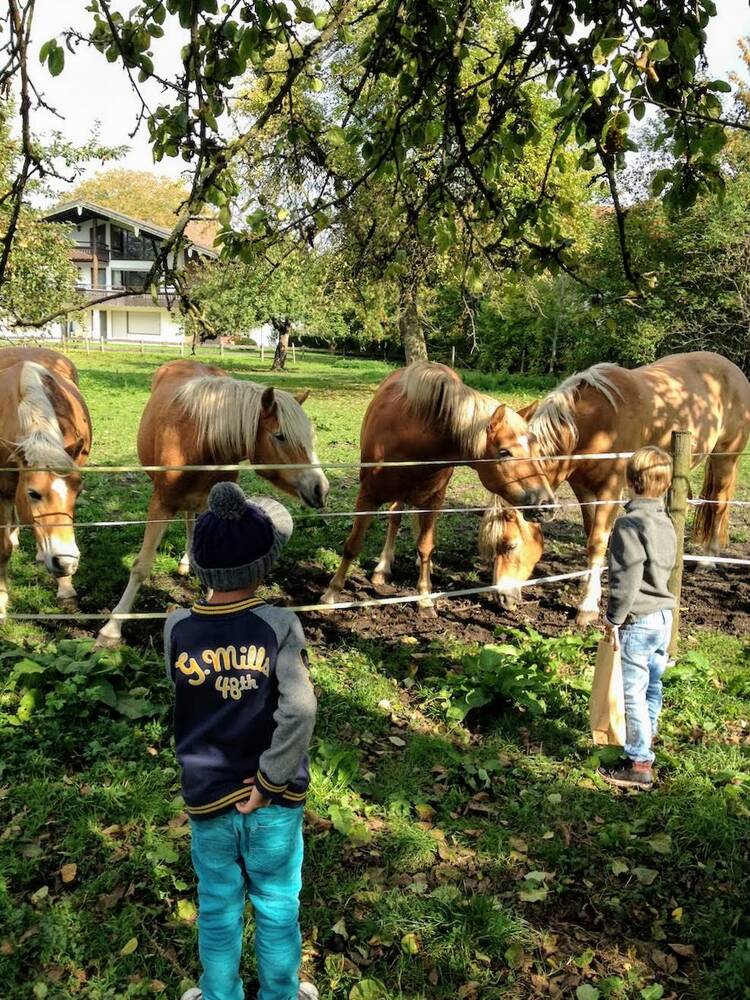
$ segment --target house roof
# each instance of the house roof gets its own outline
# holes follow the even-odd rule
[[[95,217],[103,217],[109,219],[126,228],[139,231],[143,230],[152,235],[165,239],[170,235],[171,230],[140,219],[123,214],[109,207],[85,200],[75,200],[60,204],[53,209],[45,213],[45,220],[65,222],[77,222],[86,221]],[[196,241],[188,236],[187,240],[197,251],[206,256],[217,259],[218,253],[213,248]]]

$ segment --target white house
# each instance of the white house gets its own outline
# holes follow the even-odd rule
[[[46,214],[46,221],[70,224],[75,245],[70,257],[79,269],[78,288],[91,303],[116,291],[143,292],[122,297],[114,297],[85,309],[82,323],[59,324],[50,334],[59,339],[64,332],[85,334],[95,340],[129,341],[134,340],[155,343],[181,343],[183,333],[176,316],[171,313],[167,286],[155,299],[145,285],[145,279],[160,248],[171,231],[85,200],[64,203]],[[178,267],[198,258],[214,259],[219,255],[211,248],[189,240],[187,249],[179,252]]]

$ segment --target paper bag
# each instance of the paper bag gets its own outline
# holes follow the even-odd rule
[[[623,683],[620,651],[605,637],[599,642],[590,703],[590,723],[594,744],[601,745],[623,746],[626,738]]]

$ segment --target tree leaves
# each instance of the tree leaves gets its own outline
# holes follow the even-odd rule
[[[384,986],[380,981],[372,979],[363,979],[352,987],[349,993],[349,1000],[386,1000],[387,994]]]
[[[137,937],[133,936],[127,941],[120,950],[120,956],[127,956],[133,954],[137,950],[139,942]]]
[[[637,867],[632,869],[632,873],[642,885],[649,886],[653,884],[658,877],[659,872],[656,870],[644,867]]]

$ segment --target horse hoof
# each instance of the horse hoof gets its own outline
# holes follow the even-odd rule
[[[333,605],[339,602],[341,597],[341,594],[331,588],[328,588],[321,597],[319,602],[321,606]]]
[[[188,577],[191,572],[191,567],[189,563],[187,564],[181,562],[178,564],[177,571],[177,575],[181,577]]]
[[[381,572],[374,572],[371,578],[371,582],[373,587],[377,588],[386,586],[389,581],[389,576]]]
[[[57,603],[61,610],[67,613],[74,613],[80,610],[76,596],[68,596],[59,598]]]
[[[436,608],[432,602],[421,603],[421,601],[418,606],[419,615],[428,618],[436,619],[438,617]]]
[[[116,648],[121,644],[122,640],[121,634],[119,630],[111,628],[111,622],[104,626],[97,635],[95,644],[96,648]]]
[[[587,627],[598,622],[599,617],[599,613],[595,611],[588,611],[580,610],[577,615],[576,620],[576,625],[581,628]]]

